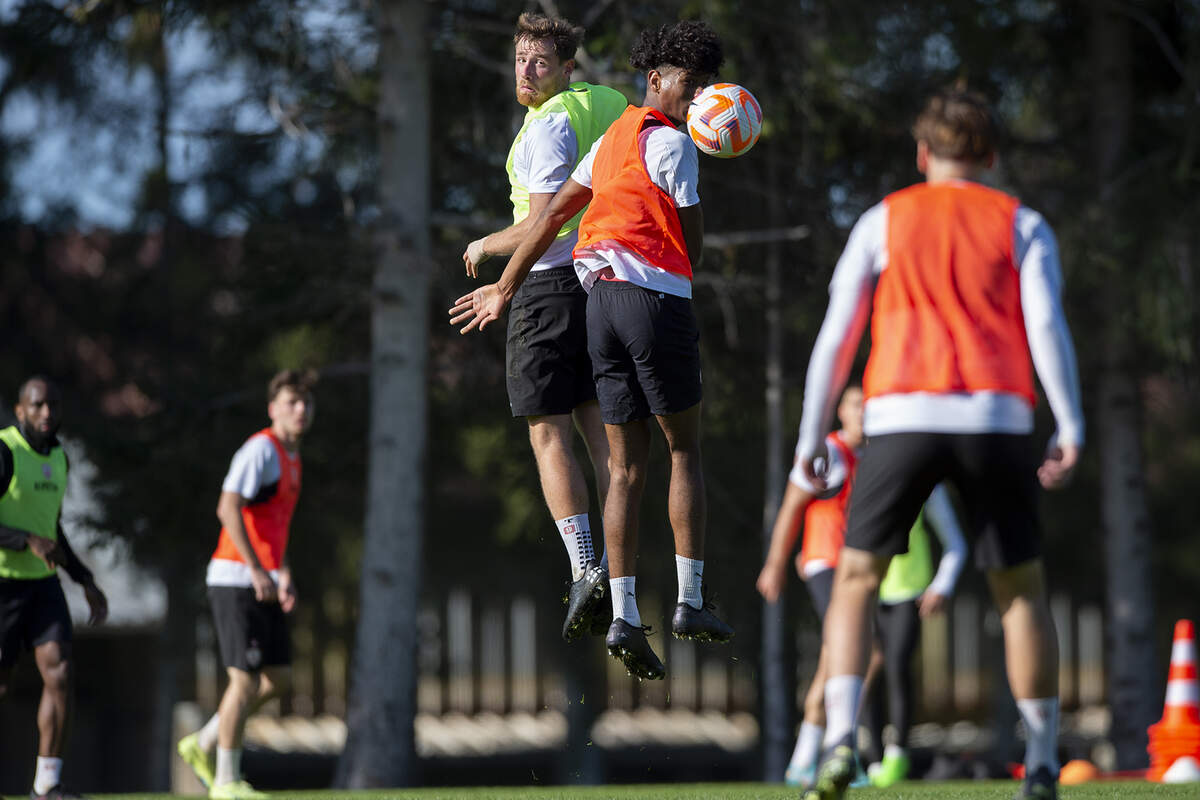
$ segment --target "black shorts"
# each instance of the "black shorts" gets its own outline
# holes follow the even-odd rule
[[[810,595],[819,620],[824,621],[831,599],[835,569],[823,569],[805,579],[805,585]]]
[[[591,289],[587,306],[588,347],[603,421],[608,424],[620,424],[647,418],[651,415],[667,415],[687,410],[700,402],[702,394],[698,326],[689,299],[643,288],[630,282],[597,280]]]
[[[848,510],[846,546],[886,556],[907,552],[909,532],[921,508],[936,485],[946,479],[956,486],[965,507],[968,528],[975,536],[976,566],[985,570],[1010,568],[1041,556],[1035,452],[1031,435],[991,433],[983,434],[897,433],[869,437],[859,463]]]
[[[15,664],[23,650],[32,650],[43,643],[55,641],[69,647],[73,629],[67,604],[57,575],[33,580],[0,579],[0,668],[9,668]]]
[[[255,672],[265,667],[291,665],[291,652],[288,629],[285,614],[277,603],[261,603],[255,600],[254,589],[228,586],[209,586],[208,593],[220,650],[224,666],[236,668],[248,672]]]
[[[577,407],[597,397],[587,350],[586,310],[587,296],[576,275],[572,265],[531,272],[513,298],[508,317],[506,356],[506,384],[513,417],[569,414]]]

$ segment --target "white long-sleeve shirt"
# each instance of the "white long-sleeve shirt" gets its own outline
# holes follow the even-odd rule
[[[840,387],[844,385],[872,308],[875,286],[887,263],[887,205],[880,202],[862,215],[854,227],[830,282],[830,302],[808,366],[799,450],[807,456],[815,452],[832,415]],[[1057,424],[1056,441],[1065,444],[1083,444],[1084,427],[1075,354],[1061,305],[1062,281],[1056,239],[1048,224],[1039,213],[1022,205],[1017,211],[1014,226],[1014,252],[1019,271],[1021,301],[1031,358]],[[986,392],[886,394],[867,399],[864,409],[864,432],[868,436],[902,432],[969,433],[1030,433],[1033,429],[1033,409],[1024,398],[1006,392]]]

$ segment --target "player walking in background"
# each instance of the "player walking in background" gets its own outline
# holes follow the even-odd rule
[[[712,613],[702,594],[706,507],[700,450],[701,388],[697,325],[691,305],[693,271],[701,258],[703,223],[697,190],[699,160],[694,145],[681,129],[691,100],[711,81],[723,60],[720,41],[706,23],[687,21],[641,32],[629,62],[647,77],[644,105],[629,107],[596,143],[523,240],[498,283],[458,299],[451,311],[452,323],[466,322],[463,333],[497,320],[536,259],[550,246],[559,227],[587,205],[574,255],[577,274],[588,294],[587,309],[588,348],[610,451],[611,480],[604,515],[614,619],[605,640],[610,651],[637,677],[660,679],[666,670],[648,643],[636,601],[635,576],[639,513],[651,434],[649,419],[654,416],[665,435],[671,461],[668,512],[674,534],[679,594],[671,625],[675,636],[726,642],[734,631]]]
[[[216,713],[201,730],[179,740],[178,752],[207,787],[213,800],[254,800],[268,796],[245,781],[240,770],[245,720],[262,704],[280,694],[290,680],[291,649],[285,616],[294,610],[297,597],[286,555],[291,520],[301,487],[300,442],[313,419],[315,373],[287,369],[275,375],[268,385],[268,414],[272,425],[252,435],[236,452],[222,486],[216,514],[223,525],[217,547],[207,569],[206,582],[220,650],[229,682]]]
[[[863,445],[863,392],[856,384],[845,389],[836,412],[842,428],[826,437],[828,460],[824,476],[825,487],[819,498],[805,477],[796,458],[774,526],[769,551],[756,586],[767,602],[775,603],[783,592],[789,560],[803,519],[805,537],[795,565],[809,592],[819,620],[824,620],[831,596],[834,571],[844,544],[847,510],[860,451]],[[826,675],[826,654],[822,646],[818,666],[805,697],[803,723],[784,778],[789,785],[808,786],[813,782],[825,727],[824,686]],[[933,586],[920,600],[930,614],[942,608],[961,570],[966,548],[943,485],[935,488],[926,505],[942,541],[943,554]],[[915,525],[910,537],[914,552],[894,560],[883,583],[895,587],[893,602],[916,605],[914,599],[930,583],[929,548],[924,529]],[[864,682],[866,692],[885,663],[890,667],[905,646],[911,659],[911,644],[897,635],[905,629],[896,621],[905,617],[880,609],[880,646],[874,647]],[[880,742],[874,751],[883,757],[883,766],[875,765],[881,777],[896,772],[898,754],[893,748],[890,760]],[[911,596],[904,592],[923,578],[924,582]],[[893,679],[889,673],[889,698]],[[919,564],[924,556],[924,574]]]
[[[1043,218],[1014,198],[974,182],[993,161],[997,127],[985,102],[975,94],[951,90],[933,96],[916,122],[917,164],[926,181],[888,196],[858,219],[831,281],[830,303],[808,367],[799,449],[801,469],[815,488],[824,487],[818,464],[824,453],[823,431],[869,316],[873,316],[871,350],[864,379],[866,445],[850,507],[846,544],[840,558],[823,634],[827,655],[825,759],[807,799],[828,800],[842,797],[854,771],[853,728],[870,647],[870,617],[881,580],[892,557],[904,551],[909,530],[930,490],[944,478],[956,483],[976,538],[976,561],[984,570],[1003,626],[1009,682],[1027,730],[1026,776],[1018,798],[1056,798],[1057,646],[1047,600],[1036,507],[1038,480],[1046,489],[1064,486],[1076,466],[1084,434],[1074,351],[1061,308],[1061,279],[1055,237]],[[1031,366],[1036,369],[1058,427],[1039,468],[1032,438],[1035,394]]]
[[[61,508],[67,485],[68,461],[56,436],[61,422],[61,394],[47,378],[32,377],[21,386],[15,408],[17,425],[0,430],[0,699],[7,693],[12,671],[23,649],[32,650],[43,686],[37,717],[38,751],[31,800],[69,800],[80,796],[62,788],[61,777],[70,710],[73,664],[71,657],[72,623],[56,569],[61,566],[83,589],[90,609],[90,624],[101,624],[107,616],[107,600],[90,573],[73,552],[61,527]]]
[[[526,419],[545,501],[566,548],[572,576],[562,636],[569,641],[598,623],[603,631],[603,597],[607,587],[607,558],[596,559],[588,511],[589,497],[585,476],[573,450],[574,429],[586,443],[596,478],[601,508],[608,490],[608,449],[587,353],[586,298],[572,267],[572,252],[578,239],[579,214],[561,225],[548,249],[539,257],[513,297],[506,345],[506,381],[512,415]],[[516,101],[529,109],[506,159],[515,224],[470,243],[463,255],[468,275],[477,277],[480,264],[493,255],[511,255],[591,145],[628,106],[625,96],[610,88],[570,80],[583,30],[562,19],[527,13],[519,16],[515,38]]]

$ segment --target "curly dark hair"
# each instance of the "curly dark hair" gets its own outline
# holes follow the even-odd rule
[[[668,66],[680,68],[694,74],[711,76],[716,74],[724,59],[721,42],[716,33],[703,21],[681,21],[671,25],[664,24],[656,30],[648,29],[641,32],[631,52],[629,64],[642,72]]]

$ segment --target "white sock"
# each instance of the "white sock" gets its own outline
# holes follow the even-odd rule
[[[217,745],[219,728],[219,714],[214,714],[197,733],[197,740],[199,745],[204,752],[211,754]]]
[[[1057,775],[1059,768],[1056,751],[1058,727],[1059,701],[1057,697],[1017,700],[1017,705],[1025,726],[1027,738],[1025,761],[1026,774],[1032,774],[1039,766],[1047,766],[1053,775]]]
[[[703,602],[701,589],[703,578],[704,561],[691,559],[675,554],[678,588],[678,603],[687,603],[695,609],[699,610],[702,606]]]
[[[900,758],[906,756],[906,750],[903,748],[895,744],[886,744],[883,755],[884,758]]]
[[[610,590],[612,598],[613,612],[614,619],[619,618],[624,620],[629,624],[636,627],[642,624],[636,601],[636,576],[610,578]]]
[[[588,563],[594,560],[594,551],[589,522],[588,513],[569,516],[555,521],[567,551],[570,562],[573,580],[578,580],[582,577],[584,570]]]
[[[795,747],[789,765],[789,769],[797,769],[804,770],[815,766],[819,757],[825,728],[806,721],[802,723]]]
[[[823,744],[826,749],[838,744],[844,739],[850,736],[853,747],[856,717],[861,699],[864,680],[862,676],[850,674],[831,677],[825,682],[825,700],[827,724]]]
[[[239,780],[241,775],[240,768],[240,762],[242,754],[242,748],[225,749],[218,746],[217,750],[216,767],[214,778],[214,785],[221,785]]]
[[[36,762],[36,769],[33,790],[36,795],[44,795],[61,782],[61,774],[63,763],[62,758],[38,756]]]

